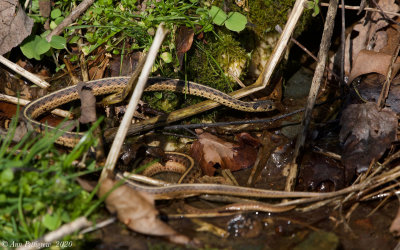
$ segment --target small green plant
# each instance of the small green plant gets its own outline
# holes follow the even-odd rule
[[[83,190],[74,180],[78,176],[94,171],[95,161],[91,162],[88,170],[84,172],[77,172],[72,165],[73,161],[78,159],[93,143],[94,139],[90,135],[90,131],[70,153],[60,153],[54,146],[55,141],[63,132],[59,131],[53,133],[47,132],[44,136],[36,137],[32,139],[29,134],[13,147],[11,141],[14,135],[18,119],[13,119],[8,133],[2,141],[0,148],[0,229],[0,239],[10,242],[21,242],[30,241],[39,238],[49,231],[57,229],[61,224],[69,222],[84,214],[94,203],[92,199],[94,195]]]
[[[246,17],[237,12],[231,12],[227,14],[219,8],[214,6],[209,7],[199,0],[148,1],[145,9],[141,9],[141,5],[138,5],[136,1],[128,1],[124,0],[115,2],[111,0],[97,0],[86,12],[83,16],[76,21],[76,25],[68,27],[62,36],[55,36],[50,43],[43,38],[51,31],[47,31],[40,35],[30,35],[20,47],[26,57],[41,60],[44,55],[48,55],[55,50],[66,49],[67,39],[69,44],[77,43],[80,36],[87,41],[82,47],[82,51],[85,55],[89,55],[100,46],[104,46],[107,52],[115,54],[121,54],[121,50],[127,50],[126,53],[135,50],[148,48],[151,44],[154,32],[160,22],[165,22],[172,32],[176,26],[183,25],[193,28],[196,33],[213,31],[213,25],[224,25],[229,30],[238,32],[244,29],[247,22]],[[56,1],[50,16],[50,28],[54,29],[68,14],[70,6],[68,1]],[[174,47],[173,34],[162,49],[162,58],[165,63],[171,63]],[[31,15],[37,24],[43,24],[46,20],[39,15],[38,0],[33,0],[32,11]],[[130,47],[126,48],[122,45],[129,40]],[[82,35],[78,34],[76,30],[82,30]]]
[[[320,12],[319,4],[319,0],[314,0],[312,1],[308,1],[307,4],[306,8],[312,10],[313,10],[313,14],[312,15],[313,17],[317,16]]]
[[[37,35],[31,36],[24,40],[23,44],[19,47],[23,53],[27,58],[31,59],[33,58],[37,60],[41,60],[43,56],[44,55],[48,53],[51,49],[64,49],[66,45],[66,40],[64,37],[58,36],[53,36],[50,42],[49,42],[44,38],[47,32],[43,34],[45,35],[39,36]]]
[[[229,12],[227,15],[223,10],[216,6],[212,6],[209,12],[210,16],[212,17],[213,23],[220,26],[223,25],[229,30],[237,32],[243,31],[247,23],[247,19],[245,16],[238,12]]]

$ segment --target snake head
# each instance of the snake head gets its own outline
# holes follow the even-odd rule
[[[262,101],[258,101],[253,104],[253,109],[254,107],[255,112],[266,112],[271,111],[275,109],[276,109],[276,107],[274,103],[270,100],[264,100]]]

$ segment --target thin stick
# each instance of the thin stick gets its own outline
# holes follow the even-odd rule
[[[345,7],[344,9],[345,4],[344,0],[341,0],[342,5],[341,12],[341,21],[342,19],[341,26],[341,47],[342,55],[341,53],[340,76],[340,80],[343,85],[344,85],[345,69],[345,49],[346,49],[345,45],[346,41],[345,29]]]
[[[110,218],[105,220],[98,223],[96,223],[96,225],[88,227],[88,228],[84,229],[78,233],[80,234],[80,235],[91,232],[97,230],[101,228],[103,228],[117,221],[117,219],[116,217],[112,217]]]
[[[119,153],[127,133],[129,126],[131,122],[138,103],[141,97],[147,81],[148,77],[151,72],[152,67],[160,47],[164,38],[168,32],[168,30],[164,29],[164,23],[160,23],[157,30],[153,43],[150,48],[148,56],[146,61],[143,67],[143,69],[129,103],[119,128],[112,145],[103,170],[100,179],[100,181],[107,177],[108,173],[113,171],[115,165],[117,161]]]
[[[392,59],[390,64],[389,67],[388,73],[387,73],[385,82],[383,85],[377,104],[378,104],[378,107],[383,108],[384,106],[389,93],[390,86],[392,81],[392,76],[394,64],[398,56],[398,54],[400,50],[400,37],[398,40],[398,44],[394,53],[392,56]]]
[[[28,80],[42,88],[46,88],[50,86],[51,85],[37,76],[29,72],[18,65],[10,61],[1,55],[0,56],[0,62],[18,74],[19,74],[24,77]]]
[[[46,40],[49,42],[50,42],[53,35],[59,35],[63,30],[63,29],[69,25],[85,11],[87,10],[87,8],[93,4],[94,0],[84,0],[75,8],[71,11],[70,15],[69,15],[50,33],[46,36]]]
[[[360,8],[359,6],[355,6],[345,5],[345,9],[352,10],[360,10]],[[375,12],[381,12],[381,10],[374,8],[373,8],[368,7],[363,9],[364,11]],[[382,11],[385,13],[389,15],[400,16],[400,13],[393,12],[389,11]],[[327,3],[320,3],[320,5],[324,7],[328,7],[330,5]],[[340,9],[342,6],[343,5],[339,5]]]
[[[304,111],[304,108],[302,108],[289,113],[270,118],[262,119],[247,120],[243,120],[227,122],[204,123],[195,124],[191,124],[173,125],[164,127],[165,130],[174,130],[186,128],[189,129],[208,127],[220,127],[234,125],[250,124],[265,123],[270,123],[278,120],[283,119],[296,114]]]
[[[3,94],[0,93],[0,100],[18,105],[18,104],[23,106],[27,105],[30,101],[24,99],[11,96]],[[59,109],[55,109],[50,112],[53,114],[62,117],[72,118],[72,114],[68,111],[63,110]]]
[[[396,21],[389,17],[378,3],[374,0],[372,0],[372,1],[379,11],[382,16],[388,21],[394,23],[398,25],[400,25],[400,23]]]
[[[317,63],[318,59],[315,55],[299,42],[296,39],[292,38],[291,37],[291,42],[295,43],[295,44],[303,50],[307,54],[313,59],[314,59]],[[326,65],[325,70],[326,70],[334,76],[337,80],[341,81],[340,77],[332,70],[327,66]],[[279,25],[276,25],[275,28],[276,31],[280,33],[283,31]]]
[[[87,217],[80,217],[69,223],[65,224],[56,230],[49,233],[37,240],[31,242],[31,244],[24,244],[23,246],[16,248],[19,250],[36,249],[40,249],[45,247],[47,248],[51,246],[53,241],[59,240],[66,236],[71,234],[76,231],[82,228],[90,226],[92,223],[85,218]]]
[[[286,183],[285,190],[290,191],[294,189],[295,183],[297,176],[298,171],[296,161],[302,147],[303,146],[311,118],[312,111],[313,109],[318,91],[323,78],[324,71],[326,64],[328,52],[331,42],[331,38],[333,33],[334,21],[335,16],[337,11],[338,0],[331,0],[327,13],[326,22],[325,20],[324,30],[321,41],[320,48],[318,55],[319,60],[316,67],[309,94],[306,109],[303,116],[302,127],[302,132],[298,135],[295,148],[294,156],[292,161],[290,165],[290,171]]]

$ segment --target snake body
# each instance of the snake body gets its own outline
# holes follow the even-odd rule
[[[238,110],[250,112],[266,112],[276,108],[271,100],[252,102],[245,102],[234,98],[224,93],[213,88],[192,82],[175,79],[157,78],[149,78],[147,84],[145,91],[171,91],[189,94],[203,97],[217,102],[221,104]],[[41,123],[35,120],[39,116],[59,106],[70,102],[79,99],[78,92],[76,86],[72,86],[54,92],[31,102],[25,106],[22,112],[23,118],[40,132],[44,131],[45,129],[54,130],[54,127]],[[129,77],[110,77],[86,82],[86,87],[91,89],[93,94],[96,96],[114,93],[122,91],[129,81]],[[56,143],[69,147],[73,147],[80,139],[83,135],[83,133],[65,131],[63,135],[57,139]]]

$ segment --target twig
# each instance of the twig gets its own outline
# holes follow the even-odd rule
[[[27,105],[30,101],[24,99],[6,95],[0,93],[0,100],[3,101],[4,101],[18,105],[18,104],[23,106]],[[59,109],[55,109],[51,111],[52,114],[57,115],[61,117],[65,117],[70,118],[72,117],[72,114],[68,111],[63,110]]]
[[[392,53],[392,58],[387,75],[386,74],[386,79],[383,85],[377,104],[378,104],[378,107],[383,108],[385,104],[385,102],[388,96],[391,83],[394,64],[398,56],[400,49],[400,38],[398,38],[398,44],[394,53],[393,55]]]
[[[190,129],[208,127],[220,127],[234,125],[251,124],[264,123],[268,123],[283,119],[296,114],[304,111],[304,108],[302,108],[289,113],[270,118],[263,119],[245,120],[235,121],[225,122],[205,123],[191,124],[173,125],[164,127],[165,130],[174,130],[187,128]]]
[[[378,3],[374,0],[372,0],[372,1],[379,11],[380,14],[388,21],[394,23],[398,25],[400,25],[400,23],[396,21],[389,17]]]
[[[341,53],[340,72],[340,80],[343,86],[345,81],[344,79],[345,75],[345,54],[346,45],[345,47],[346,42],[346,38],[345,31],[346,27],[345,22],[345,10],[344,5],[345,7],[345,1],[343,0],[341,0],[341,5],[342,3],[341,10],[341,49],[342,53]]]
[[[94,0],[84,0],[75,8],[71,11],[70,15],[65,18],[53,31],[46,36],[46,39],[49,43],[50,42],[53,35],[59,35],[63,30],[63,29],[69,25],[85,11],[86,11],[87,8],[93,4]]]
[[[293,160],[290,165],[290,169],[285,188],[286,191],[290,191],[294,189],[295,183],[297,176],[298,171],[296,161],[300,151],[304,143],[308,127],[310,122],[312,110],[314,106],[317,94],[323,77],[324,71],[326,64],[328,52],[331,42],[331,38],[333,33],[334,21],[335,16],[337,11],[338,0],[331,0],[327,13],[326,22],[325,20],[324,30],[321,41],[320,50],[318,54],[318,62],[315,71],[307,102],[306,110],[303,116],[302,127],[302,132],[298,136],[296,143]]]
[[[147,80],[160,47],[164,38],[168,32],[164,27],[164,23],[160,23],[157,30],[154,40],[150,48],[147,59],[143,67],[143,69],[131,98],[127,107],[126,111],[119,128],[112,145],[110,150],[104,167],[100,179],[100,181],[107,177],[108,173],[113,171],[115,165],[117,161],[120,150],[126,136],[127,132],[135,111],[140,98],[146,85]]]
[[[310,51],[308,49],[295,39],[293,38],[291,38],[291,42],[295,43],[298,47],[299,47],[307,54],[313,59],[317,62],[318,62],[318,58]],[[341,81],[340,75],[339,77],[333,70],[332,70],[327,66],[326,65],[325,70],[326,70],[331,74],[339,81]],[[275,28],[276,31],[280,33],[283,31],[279,25],[276,25]]]
[[[51,85],[37,76],[29,72],[18,65],[10,61],[1,55],[0,56],[0,62],[18,74],[19,74],[27,79],[33,83],[37,85],[42,88],[46,88],[50,86]]]
[[[116,217],[112,217],[108,219],[98,223],[96,223],[96,225],[86,228],[79,232],[80,235],[91,232],[97,230],[101,228],[103,228],[117,221],[117,219]]]
[[[253,186],[257,178],[260,174],[261,170],[265,165],[267,161],[270,157],[273,152],[274,149],[276,148],[274,144],[270,138],[270,133],[266,130],[265,129],[260,140],[261,144],[261,145],[258,151],[256,159],[253,165],[253,167],[247,181],[247,186]]]
[[[359,6],[355,6],[345,5],[345,9],[352,10],[360,10],[360,8]],[[367,7],[368,8],[364,8],[363,10],[371,12],[382,12],[379,9]],[[387,14],[396,16],[400,16],[400,13],[393,12],[389,11],[382,11]],[[326,7],[330,5],[327,3],[320,3],[321,6]],[[343,5],[339,5],[340,9],[342,6]]]
[[[235,98],[242,98],[265,88],[268,84],[275,68],[284,52],[291,35],[304,9],[304,4],[305,0],[296,0],[295,4],[286,24],[283,32],[269,60],[262,73],[255,83],[247,87],[228,94]],[[142,131],[150,130],[156,127],[164,126],[168,124],[214,108],[221,104],[211,101],[205,101],[173,112],[168,115],[154,117],[133,125],[132,124],[128,131],[128,135],[132,135]],[[117,129],[113,128],[108,130],[105,135],[107,141],[111,141],[115,136]]]
[[[17,248],[17,250],[40,249],[46,247],[50,247],[52,242],[61,239],[67,235],[69,235],[78,230],[82,228],[90,226],[92,223],[85,218],[87,217],[80,217],[75,220],[69,223],[65,224],[56,230],[51,232],[47,234],[43,237],[30,243],[29,245],[25,244],[24,246],[20,247]]]

